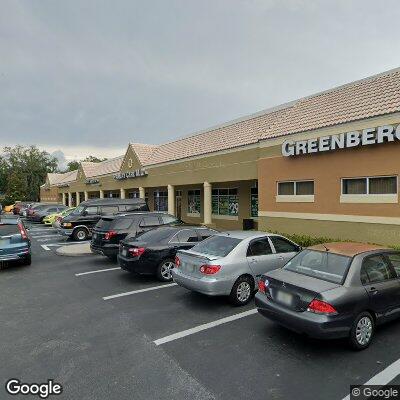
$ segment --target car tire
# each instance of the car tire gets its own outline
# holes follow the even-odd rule
[[[356,350],[363,350],[367,348],[370,344],[373,338],[375,330],[375,324],[373,316],[368,312],[361,312],[356,318],[353,324],[351,329],[349,338],[351,347]]]
[[[156,275],[158,280],[159,280],[163,282],[168,282],[172,281],[172,277],[171,270],[174,266],[175,265],[173,260],[171,259],[165,259],[158,265]]]
[[[74,230],[73,235],[73,239],[76,241],[82,241],[87,240],[88,236],[88,231],[84,228],[78,228]]]
[[[249,276],[240,276],[236,281],[233,286],[229,298],[231,303],[236,306],[242,306],[248,303],[252,299],[254,292],[254,280]]]
[[[31,256],[30,254],[26,256],[23,261],[22,264],[27,266],[31,265]]]

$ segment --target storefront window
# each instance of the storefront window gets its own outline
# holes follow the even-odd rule
[[[222,215],[237,216],[239,208],[238,195],[238,191],[235,187],[235,189],[212,189],[212,213],[215,215]]]
[[[201,210],[201,194],[200,190],[189,190],[188,193],[188,213],[191,214],[200,214]]]
[[[310,180],[305,181],[298,181],[282,182],[278,182],[278,195],[288,196],[293,195],[314,195],[314,181]]]
[[[342,194],[356,195],[363,194],[397,194],[397,176],[392,176],[390,177],[376,177],[354,178],[348,178],[342,180]]]
[[[154,194],[154,210],[157,211],[168,211],[168,192],[166,191],[155,191]]]
[[[132,191],[128,193],[128,198],[139,198],[139,192],[137,191]]]
[[[251,217],[255,218],[258,217],[258,189],[257,187],[255,188],[251,188],[251,197],[250,201],[251,207]]]

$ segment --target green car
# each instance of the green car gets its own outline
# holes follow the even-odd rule
[[[72,207],[66,209],[60,213],[56,213],[50,214],[47,216],[43,218],[43,223],[46,225],[53,225],[56,221],[58,217],[61,217],[62,218],[70,214],[75,208],[76,207]]]

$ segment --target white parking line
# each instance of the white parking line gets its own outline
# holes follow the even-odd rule
[[[372,385],[383,386],[388,384],[399,375],[400,375],[400,359],[390,365],[385,369],[376,375],[363,385]],[[348,395],[342,400],[350,400],[350,395]]]
[[[116,268],[112,268],[97,270],[91,271],[79,273],[75,274],[75,276],[79,276],[91,274],[102,272],[117,270],[121,270],[121,268],[119,267],[114,267]]]
[[[88,241],[74,242],[67,242],[49,243],[45,244],[47,245],[42,244],[41,246],[44,250],[48,251],[52,250],[48,247],[54,247],[61,246],[65,245],[82,244],[90,242],[89,239]]]
[[[251,309],[251,310],[240,313],[227,317],[208,323],[200,325],[162,338],[155,340],[154,342],[157,346],[191,335],[220,325],[240,319],[257,313],[257,309]]]
[[[49,238],[60,237],[60,235],[58,234],[52,234],[48,235],[30,235],[32,239],[33,238],[37,240],[39,240],[45,238]]]
[[[167,284],[156,286],[151,287],[143,289],[127,292],[122,293],[103,297],[103,300],[108,300],[120,297],[128,296],[131,295],[145,292],[150,291],[161,289],[178,285],[175,283],[170,283],[172,284]]]

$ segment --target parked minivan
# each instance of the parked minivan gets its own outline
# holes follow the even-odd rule
[[[149,211],[148,205],[144,199],[137,198],[131,199],[107,198],[84,201],[70,214],[63,219],[60,227],[57,232],[65,236],[72,237],[74,240],[81,241],[87,240],[91,235],[92,230],[103,215],[111,215],[141,211]]]

